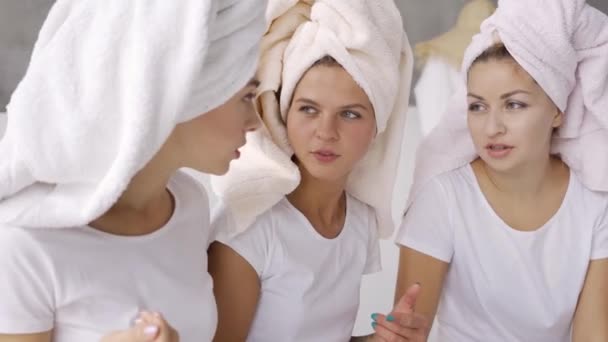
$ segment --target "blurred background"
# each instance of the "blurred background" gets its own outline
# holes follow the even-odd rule
[[[41,25],[54,1],[48,0],[0,0],[0,112],[4,112],[10,96],[25,71],[34,42]],[[412,44],[430,39],[448,30],[455,25],[457,18],[462,7],[469,0],[396,0],[397,5],[400,9],[404,18],[404,23]],[[588,0],[588,2],[603,11],[608,13],[608,0]]]
[[[496,0],[395,0],[404,18],[404,25],[412,45],[417,47],[418,66],[412,86],[411,101],[412,105],[408,114],[408,123],[400,172],[411,173],[414,163],[414,148],[422,136],[428,132],[438,120],[458,78],[458,68],[459,56],[473,33],[471,29],[479,26],[479,22],[488,15]],[[46,0],[0,0],[0,112],[4,112],[12,92],[25,72],[31,51],[41,25],[54,1]],[[383,272],[365,277],[362,285],[360,313],[355,326],[355,334],[371,333],[370,314],[374,312],[389,312],[392,306],[398,256],[398,249],[391,240],[381,242],[383,265]],[[588,0],[589,3],[608,14],[608,0]],[[404,201],[410,184],[402,184],[396,188],[401,190],[397,195],[399,201]],[[5,115],[0,113],[0,136],[4,129]],[[204,183],[206,178],[199,177]]]

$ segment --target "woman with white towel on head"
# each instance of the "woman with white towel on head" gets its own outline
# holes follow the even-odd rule
[[[320,0],[314,1],[272,0],[268,8],[268,29],[262,41],[262,53],[258,76],[261,82],[258,103],[265,128],[250,134],[240,160],[236,161],[227,175],[212,180],[212,184],[225,203],[213,223],[220,240],[211,246],[209,256],[219,314],[218,332],[214,341],[350,341],[358,308],[361,276],[381,270],[378,236],[389,237],[393,229],[393,190],[401,175],[396,172],[401,152],[413,62],[410,48],[399,11],[391,0]],[[374,336],[354,338],[358,340],[382,341],[408,340],[399,334],[401,326],[395,321],[393,327],[380,328]],[[419,288],[415,285],[402,302],[398,304],[392,318],[414,318],[411,307]],[[425,327],[406,331],[419,334]]]
[[[466,52],[462,70],[466,83],[439,125],[420,146],[409,207],[397,237],[401,250],[397,294],[404,292],[410,282],[419,281],[425,289],[417,300],[417,309],[431,318],[437,316],[439,341],[604,342],[608,339],[608,165],[608,17],[582,0],[501,0],[495,13],[484,22]]]
[[[6,133],[0,143],[0,334],[1,342],[75,342],[98,341],[108,332],[126,330],[107,337],[104,341],[177,341],[177,334],[185,341],[211,341],[216,330],[217,315],[207,263],[206,250],[210,240],[209,213],[206,192],[196,181],[177,169],[188,167],[210,174],[224,174],[245,141],[245,134],[260,124],[253,106],[257,83],[254,77],[264,25],[265,0],[115,0],[97,1],[59,0],[54,4],[40,32],[28,70],[10,100]],[[141,312],[147,310],[162,312],[162,316]]]

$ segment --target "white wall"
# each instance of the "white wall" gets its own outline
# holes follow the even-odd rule
[[[12,92],[23,75],[27,66],[33,45],[39,30],[48,11],[54,1],[50,0],[0,0],[0,112],[3,112]]]
[[[0,138],[3,136],[6,126],[7,117],[5,113],[0,112]]]
[[[381,241],[381,253],[383,270],[379,273],[365,276],[362,283],[360,307],[354,331],[355,335],[362,335],[372,332],[370,315],[375,312],[388,313],[392,309],[394,296],[398,258],[398,249],[394,242],[394,238]],[[403,183],[396,186],[395,197],[396,207],[401,207],[404,202],[409,191],[415,158],[415,150],[421,138],[421,131],[418,116],[415,108],[410,107],[407,116],[406,130],[404,136],[402,148],[402,157],[398,172],[405,175]],[[395,210],[395,218],[402,215]]]

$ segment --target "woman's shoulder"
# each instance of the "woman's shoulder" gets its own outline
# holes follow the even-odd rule
[[[427,182],[421,185],[416,195],[428,197],[442,197],[447,200],[454,199],[451,195],[456,194],[464,195],[468,191],[475,191],[478,186],[477,183],[474,172],[470,164],[467,164],[462,166],[440,174],[426,181]]]
[[[22,227],[20,227],[5,223],[0,223],[0,250],[5,249],[1,247],[9,247],[13,246],[17,244],[30,244],[34,243],[37,239],[31,234],[32,231]],[[38,231],[43,229],[36,229],[32,232]]]
[[[360,212],[363,212],[374,213],[374,208],[370,205],[360,200],[355,196],[347,192],[346,194],[347,204],[347,210],[352,210]]]
[[[570,178],[568,194],[571,198],[568,202],[568,205],[582,211],[590,213],[594,211],[603,213],[608,212],[608,191],[604,191],[594,190],[585,185],[585,184],[575,172],[570,171]]]
[[[0,256],[1,264],[5,264],[5,262],[12,263],[19,260],[19,263],[25,262],[30,263],[44,263],[48,262],[48,250],[52,241],[61,242],[57,239],[47,239],[55,235],[60,236],[60,234],[52,234],[61,232],[63,228],[43,228],[31,229],[9,225],[9,224],[0,223]]]
[[[279,200],[279,201],[269,208],[260,213],[248,224],[240,229],[237,227],[235,214],[233,213],[233,209],[226,206],[223,207],[221,211],[224,218],[228,217],[233,223],[231,224],[235,227],[234,231],[235,235],[241,235],[247,232],[264,231],[268,232],[276,228],[274,223],[287,220],[291,222],[290,218],[294,215],[294,211],[285,196]]]

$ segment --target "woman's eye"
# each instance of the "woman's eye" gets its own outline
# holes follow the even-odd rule
[[[349,119],[356,119],[361,118],[361,115],[358,113],[351,111],[344,111],[342,115],[346,118]]]
[[[478,103],[473,103],[468,106],[468,110],[471,112],[479,112],[484,110],[485,108],[484,106]]]
[[[522,109],[526,108],[527,106],[526,104],[519,102],[514,102],[512,101],[507,103],[507,109],[513,110]]]
[[[256,96],[256,93],[250,93],[246,94],[243,98],[244,101],[250,102],[254,100]]]
[[[308,114],[316,114],[317,112],[317,111],[314,107],[308,106],[303,106],[299,108],[299,111]]]

